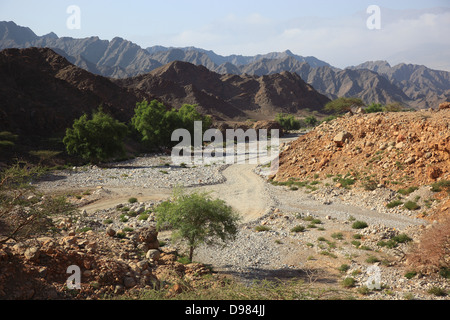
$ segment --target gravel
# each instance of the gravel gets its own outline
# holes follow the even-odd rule
[[[38,186],[43,189],[67,189],[83,187],[94,187],[100,185],[106,187],[119,187],[123,188],[132,187],[155,188],[165,189],[177,186],[189,187],[216,184],[220,183],[224,181],[221,171],[228,166],[222,165],[198,166],[189,165],[185,167],[171,165],[170,157],[161,155],[155,155],[136,158],[123,162],[110,164],[106,167],[91,166],[75,167],[48,175],[39,182]]]

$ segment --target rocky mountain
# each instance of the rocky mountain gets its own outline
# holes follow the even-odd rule
[[[84,113],[88,113],[102,105],[104,110],[110,113],[123,122],[131,117],[133,108],[137,101],[141,101],[144,97],[151,99],[149,95],[141,93],[135,90],[121,87],[104,77],[92,74],[72,64],[66,59],[47,48],[29,48],[25,49],[7,49],[0,52],[0,131],[10,131],[21,136],[39,136],[50,137],[63,132],[79,117]]]
[[[426,67],[422,65],[404,64],[404,63],[391,67],[387,61],[371,61],[359,65],[355,67],[351,67],[348,69],[357,70],[370,70],[376,72],[384,77],[404,92],[411,100],[411,105],[418,107],[422,106],[431,107],[436,107],[441,102],[446,101],[450,101],[450,72],[435,70]]]
[[[182,61],[204,66],[210,70],[220,74],[247,75],[258,76],[276,74],[286,71],[297,74],[319,92],[331,99],[338,97],[360,97],[367,103],[381,103],[402,102],[405,106],[417,109],[435,107],[440,103],[450,100],[449,86],[450,72],[433,70],[424,66],[400,64],[394,67],[385,62],[369,62],[342,70],[334,67],[314,57],[304,57],[294,54],[290,51],[276,52],[263,55],[249,56],[234,55],[222,56],[210,51],[193,47],[179,48],[171,48],[156,46],[144,49],[129,41],[117,37],[109,41],[93,37],[81,39],[60,38],[53,33],[38,37],[30,28],[18,26],[13,22],[0,22],[0,49],[10,48],[49,47],[77,66],[97,75],[122,79],[145,74],[174,61]]]
[[[329,99],[319,93],[311,86],[304,82],[298,74],[287,72],[263,76],[237,75],[223,75],[210,71],[205,67],[179,61],[174,61],[147,74],[127,79],[115,80],[117,84],[128,88],[132,88],[156,95],[163,101],[172,105],[181,105],[185,103],[197,104],[202,111],[212,115],[219,120],[245,120],[249,118],[259,119],[270,119],[280,112],[287,112],[296,114],[307,109],[320,111]]]

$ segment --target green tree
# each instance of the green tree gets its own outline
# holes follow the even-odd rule
[[[211,127],[212,121],[211,117],[203,115],[196,110],[197,105],[184,104],[178,111],[179,118],[183,128],[187,129],[191,134],[192,137],[194,133],[194,121],[202,121],[202,134]]]
[[[146,100],[136,103],[135,113],[131,121],[133,127],[141,134],[143,142],[150,146],[155,147],[163,144],[167,144],[170,140],[169,130],[170,132],[170,126],[175,126],[178,122],[178,118],[174,112],[168,112],[167,108],[163,104],[156,100],[152,100],[150,103]]]
[[[326,104],[324,108],[326,112],[331,112],[335,114],[340,114],[345,113],[351,111],[352,106],[353,107],[361,107],[365,105],[363,101],[359,98],[349,98],[341,97]]]
[[[305,118],[305,123],[310,126],[313,126],[314,127],[318,122],[317,118],[316,118],[313,116],[309,116]]]
[[[372,113],[383,112],[384,110],[384,108],[382,104],[372,103],[372,104],[368,106],[365,110],[366,113]]]
[[[194,121],[202,121],[202,130],[203,132],[211,126],[212,121],[209,116],[204,116],[197,111],[195,105],[184,104],[179,110],[173,109],[169,110],[160,102],[153,99],[150,103],[144,100],[136,104],[135,113],[131,121],[133,127],[141,134],[143,142],[152,147],[169,147],[175,144],[171,141],[171,137],[174,130],[183,128],[188,130],[193,137],[194,129]]]
[[[66,134],[63,141],[69,154],[81,156],[84,159],[94,163],[107,160],[115,156],[124,154],[124,140],[128,131],[127,126],[105,113],[100,108],[94,112],[91,119],[85,114],[74,121],[73,127],[66,130]]]
[[[297,130],[301,128],[301,124],[299,120],[297,120],[294,116],[289,114],[280,113],[276,115],[275,121],[279,123],[283,129],[288,130]]]
[[[172,235],[174,239],[181,238],[187,241],[189,248],[189,259],[192,260],[194,249],[198,247],[201,243],[210,244],[217,243],[217,239],[224,241],[233,239],[237,233],[238,222],[240,218],[236,212],[222,200],[216,199],[211,199],[208,193],[197,193],[185,194],[182,189],[176,188],[173,194],[173,199],[162,203],[156,208],[157,218],[157,225],[158,231],[168,226],[173,230]]]

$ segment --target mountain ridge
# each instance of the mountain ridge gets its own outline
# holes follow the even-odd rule
[[[177,60],[205,66],[210,70],[220,74],[253,75],[266,75],[280,73],[284,71],[295,72],[322,94],[331,99],[339,97],[360,97],[367,103],[388,103],[399,102],[408,107],[418,109],[436,107],[440,102],[450,101],[450,72],[430,69],[424,66],[408,64],[399,64],[393,67],[386,62],[368,62],[343,69],[336,68],[314,57],[304,57],[293,54],[290,50],[253,56],[230,55],[225,57],[208,50],[191,47],[179,48],[156,46],[144,49],[132,42],[116,37],[109,41],[93,37],[78,39],[64,37],[60,38],[53,33],[38,37],[30,28],[21,27],[11,22],[0,22],[0,49],[14,47],[18,48],[33,47],[50,47],[67,58],[72,63],[92,73],[112,78],[122,79],[148,73],[166,64]]]

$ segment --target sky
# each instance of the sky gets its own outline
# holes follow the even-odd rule
[[[38,35],[54,32],[60,37],[82,38],[96,36],[108,41],[117,36],[133,42],[144,48],[156,45],[175,47],[193,46],[213,51],[222,55],[252,55],[289,50],[301,56],[313,56],[340,68],[375,60],[387,60],[392,66],[401,62],[426,65],[431,68],[450,71],[450,0],[338,0],[229,0],[225,1],[211,0],[130,0],[126,1],[108,0],[0,0],[0,21],[13,21],[19,25],[28,27]],[[67,12],[68,6],[76,6],[79,10],[79,15],[74,16],[74,11]],[[77,21],[76,29],[66,23]],[[377,11],[369,10],[375,4]]]

